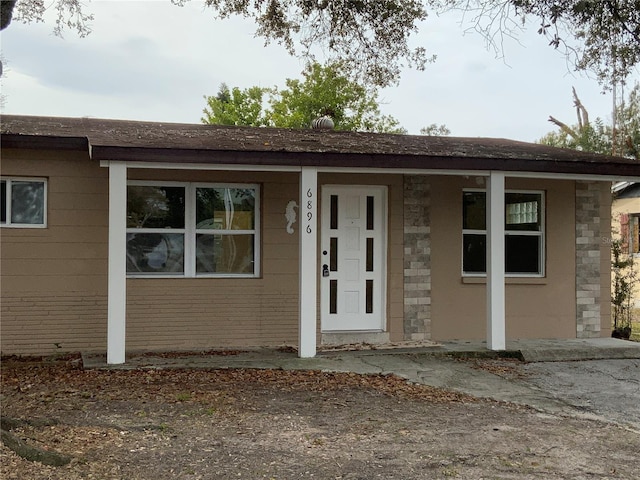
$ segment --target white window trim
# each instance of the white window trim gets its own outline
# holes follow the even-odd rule
[[[546,196],[544,190],[535,190],[505,189],[505,197],[507,193],[528,194],[537,194],[541,196],[541,231],[534,231],[507,230],[505,224],[505,237],[509,235],[526,236],[536,236],[540,238],[540,246],[539,273],[510,273],[505,270],[505,277],[514,278],[544,278],[546,274]],[[464,240],[461,246],[461,276],[467,278],[486,278],[486,273],[465,272],[464,267],[463,256]],[[467,229],[462,228],[462,236],[463,240],[465,234],[487,235],[487,230]],[[463,194],[466,192],[481,192],[486,194],[486,189],[476,189],[471,188],[467,189],[463,189]],[[464,217],[462,221],[464,225]]]
[[[162,181],[128,180],[127,186],[185,187],[185,228],[173,228],[169,229],[161,228],[127,228],[125,233],[175,233],[184,235],[184,273],[159,273],[149,272],[131,273],[127,272],[127,278],[232,278],[257,278],[261,276],[260,265],[261,226],[260,222],[261,214],[261,192],[259,184],[246,183],[185,182]],[[196,221],[195,194],[197,188],[251,188],[255,190],[254,230],[219,230],[222,235],[254,234],[254,270],[253,274],[216,273],[196,274],[195,246],[196,234],[200,231],[195,228]],[[206,233],[213,234],[208,229]]]
[[[0,228],[21,228],[40,229],[47,228],[48,224],[48,183],[47,178],[41,177],[28,177],[2,176],[0,179],[5,182],[7,186],[6,191],[5,206],[6,204],[6,221],[0,224]],[[11,192],[11,183],[14,182],[40,182],[44,184],[43,205],[43,223],[35,224],[13,223],[11,220],[11,203],[12,199]]]

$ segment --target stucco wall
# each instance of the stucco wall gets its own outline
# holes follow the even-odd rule
[[[546,246],[545,278],[508,278],[506,282],[506,335],[508,339],[527,338],[576,338],[575,273],[575,221],[574,208],[575,204],[574,183],[569,181],[521,179],[507,178],[506,189],[545,190],[546,210],[545,240]],[[473,177],[432,177],[431,182],[431,273],[432,277],[431,330],[433,340],[469,339],[486,339],[486,291],[485,280],[480,278],[466,278],[462,276],[462,192],[464,188],[484,188],[484,180]]]

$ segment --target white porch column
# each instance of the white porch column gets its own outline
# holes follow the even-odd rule
[[[487,181],[486,208],[487,246],[487,348],[491,350],[505,350],[506,346],[505,325],[505,230],[504,226],[505,218],[505,173],[492,171]]]
[[[299,204],[300,228],[299,227],[300,236],[299,313],[299,357],[307,358],[316,356],[317,300],[317,209],[318,198],[317,193],[317,167],[303,167],[300,176],[300,200]]]
[[[107,341],[107,364],[125,364],[126,297],[126,217],[127,195],[127,168],[125,163],[117,162],[109,162],[109,231],[108,238],[108,308]]]

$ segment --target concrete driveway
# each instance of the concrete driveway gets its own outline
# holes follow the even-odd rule
[[[640,431],[640,359],[615,359],[613,360],[598,360],[567,362],[549,362],[525,364],[521,367],[526,374],[520,381],[524,384],[539,389],[550,397],[567,404],[580,411],[584,411],[617,423],[629,425]]]
[[[426,348],[326,352],[313,358],[298,358],[294,351],[279,349],[261,349],[235,352],[231,355],[189,354],[131,356],[124,365],[106,366],[106,355],[83,354],[83,368],[148,369],[187,368],[254,368],[296,370],[317,370],[331,372],[352,372],[362,374],[396,374],[412,382],[450,389],[481,397],[527,405],[544,412],[565,415],[592,416],[627,426],[640,432],[640,344],[607,338],[589,340],[537,341],[512,342],[508,350],[526,361],[489,359],[484,344],[452,343]]]

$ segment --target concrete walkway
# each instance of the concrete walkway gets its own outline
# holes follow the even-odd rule
[[[105,355],[83,354],[83,368],[134,369],[156,369],[179,368],[206,369],[249,368],[295,370],[314,370],[330,372],[350,372],[362,374],[395,374],[411,382],[454,390],[478,397],[511,402],[529,406],[544,412],[569,415],[588,414],[618,423],[625,423],[640,431],[640,343],[631,342],[609,338],[584,340],[528,340],[509,342],[505,352],[489,352],[483,342],[454,342],[424,347],[345,350],[321,352],[314,358],[300,359],[296,353],[287,349],[260,349],[199,354],[152,354],[130,355],[125,365],[107,366]],[[511,363],[516,375],[498,375],[477,367],[471,362],[459,360],[463,358],[517,358],[526,362],[555,362],[551,363]],[[600,371],[603,367],[590,365],[577,383],[566,381],[575,375],[575,362],[625,362],[619,365],[606,367],[624,371],[626,376],[612,375],[589,376],[588,371]],[[614,415],[616,411],[624,413],[619,418]]]

